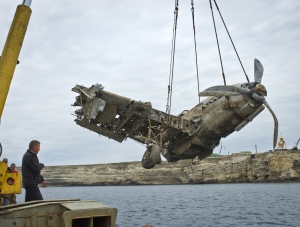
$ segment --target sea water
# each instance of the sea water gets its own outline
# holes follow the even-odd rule
[[[255,184],[245,183],[243,184],[215,184],[193,185],[166,185],[144,186],[93,186],[71,187],[56,187],[40,188],[44,199],[58,199],[79,198],[82,200],[94,200],[118,209],[116,227],[139,227],[145,224],[151,224],[157,227],[198,227],[203,226],[207,227],[230,226],[281,226],[300,227],[300,183],[265,183]],[[25,190],[21,194],[17,196],[17,202],[24,202]]]

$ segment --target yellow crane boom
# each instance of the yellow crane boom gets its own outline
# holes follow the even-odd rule
[[[28,5],[24,5],[32,1],[23,1],[23,5],[19,5],[16,10],[15,15],[10,28],[3,50],[0,60],[0,119],[1,119],[4,107],[10,86],[13,76],[18,59],[21,49],[27,28],[32,11]]]
[[[0,122],[1,120],[2,114],[13,76],[22,46],[31,14],[32,10],[30,8],[31,0],[23,0],[23,4],[18,5],[6,40],[0,60]],[[21,178],[20,173],[9,173],[7,164],[1,161],[0,162],[0,196],[10,194],[17,194],[21,193]],[[1,148],[0,157],[2,153],[2,149]]]

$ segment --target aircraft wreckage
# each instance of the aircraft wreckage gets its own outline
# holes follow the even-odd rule
[[[147,147],[142,159],[142,167],[149,169],[161,162],[160,153],[170,162],[175,162],[182,159],[192,159],[196,157],[203,159],[212,154],[213,150],[219,143],[221,139],[226,137],[233,132],[241,129],[255,118],[266,106],[272,114],[275,123],[273,143],[273,149],[276,145],[278,132],[278,123],[277,118],[265,99],[267,93],[266,89],[261,83],[263,72],[263,65],[255,58],[254,65],[254,82],[248,83],[243,83],[230,86],[217,86],[211,87],[199,93],[199,96],[210,96],[190,110],[186,110],[177,116],[172,115],[152,108],[151,103],[138,101],[105,91],[103,86],[99,84],[95,84],[89,88],[83,86],[77,85],[71,91],[79,93],[73,106],[78,106],[82,108],[75,110],[75,122],[81,126],[102,135],[120,142],[128,138],[132,139],[143,144]]]

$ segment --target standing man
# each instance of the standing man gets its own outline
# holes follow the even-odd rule
[[[7,158],[3,158],[2,162],[6,163],[8,166],[8,159]],[[11,171],[10,167],[8,167],[7,170],[8,173],[12,172]]]
[[[40,150],[40,142],[36,140],[34,140],[29,143],[29,148],[25,154],[24,155],[22,161],[22,171],[23,187],[24,187],[26,191],[25,198],[25,202],[36,200],[43,200],[42,194],[41,193],[38,187],[38,184],[42,183],[42,187],[46,187],[46,183],[44,180],[42,175],[40,175],[40,171],[44,168],[44,164],[40,163],[39,162],[37,155]]]
[[[10,167],[11,173],[19,173],[17,172],[19,171],[15,170],[16,166],[15,163],[12,163]]]

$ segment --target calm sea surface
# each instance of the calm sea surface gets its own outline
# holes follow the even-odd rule
[[[151,224],[157,227],[198,227],[203,226],[207,227],[226,226],[287,226],[300,227],[300,183],[287,183],[273,184],[269,183],[267,184],[226,184],[192,185],[136,186],[113,186],[69,187],[50,187],[41,189],[44,199],[79,198],[83,200],[95,200],[118,209],[118,213],[116,226],[121,227],[139,227],[145,224]],[[17,196],[17,202],[24,202],[24,189],[22,194]]]

